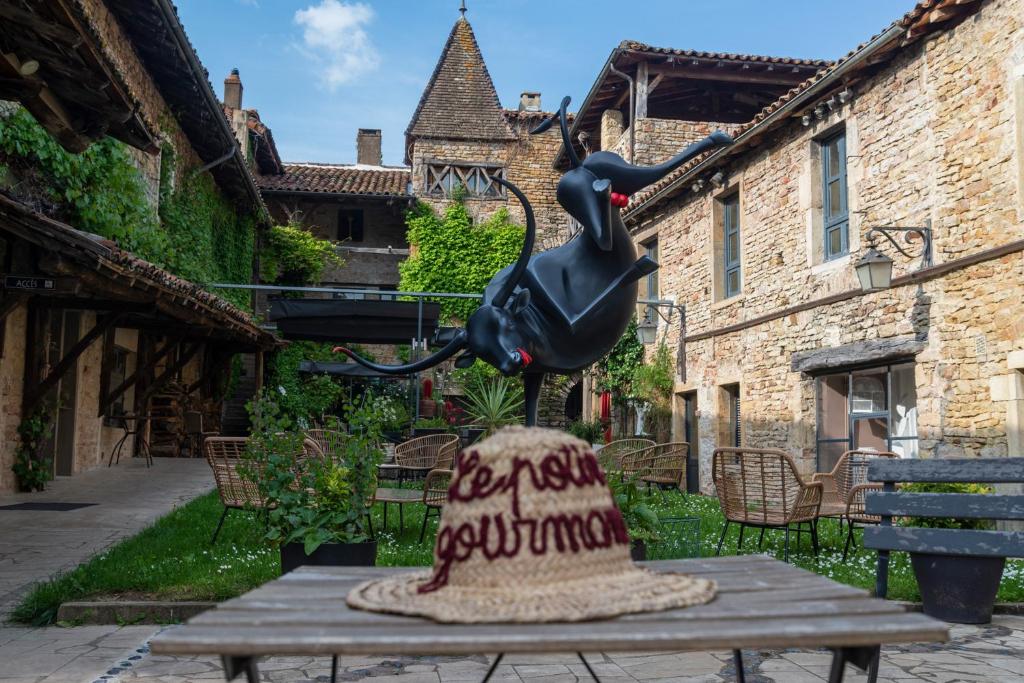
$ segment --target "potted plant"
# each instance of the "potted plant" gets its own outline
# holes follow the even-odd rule
[[[376,487],[376,472],[382,456],[377,445],[380,437],[380,417],[369,400],[358,406],[350,405],[344,410],[349,429],[343,462],[328,458],[304,457],[303,448],[305,437],[287,417],[281,415],[272,400],[263,397],[252,406],[253,433],[248,454],[249,460],[244,475],[257,484],[269,507],[266,540],[280,547],[282,574],[302,565],[343,565],[374,566],[376,558],[376,541],[372,539],[368,519],[370,502]]]
[[[520,382],[501,376],[497,376],[489,379],[477,378],[466,388],[465,403],[467,416],[472,423],[484,429],[487,436],[494,433],[503,426],[521,423],[523,418],[524,402],[523,388]]]
[[[619,470],[618,472],[608,472],[607,479],[614,501],[624,519],[631,541],[631,556],[634,561],[642,561],[646,559],[647,543],[658,540],[659,518],[656,512],[646,504],[646,499],[636,481],[637,475],[628,476]]]
[[[1005,563],[1006,557],[970,556],[910,552],[911,564],[921,593],[924,613],[947,622],[970,624],[990,622]],[[914,527],[958,529],[991,529],[995,525],[987,519],[930,518],[908,518],[902,521],[902,525]],[[993,493],[991,488],[980,484],[958,483],[913,483],[904,486],[899,490],[912,493],[960,493],[983,494]]]
[[[604,426],[600,420],[586,421],[578,420],[570,423],[567,430],[571,434],[595,446],[595,450],[603,445],[603,436]]]

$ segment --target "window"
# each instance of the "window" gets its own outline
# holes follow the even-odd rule
[[[451,197],[457,187],[462,187],[468,196],[479,198],[505,198],[506,194],[503,186],[494,182],[493,178],[505,178],[505,169],[497,165],[477,164],[450,164],[442,162],[427,163],[426,170],[425,186],[427,194],[436,196]]]
[[[724,298],[729,298],[740,293],[742,287],[741,274],[741,245],[739,208],[740,208],[738,193],[724,200],[722,208],[724,250],[723,248]]]
[[[659,299],[660,294],[659,281],[659,268],[646,276],[644,298],[655,300]],[[657,239],[653,239],[642,245],[644,254],[656,262],[658,261],[658,243]],[[654,306],[649,305],[644,307],[643,323],[647,324],[654,324],[657,320],[657,314]]]
[[[691,463],[694,462],[699,451],[699,444],[697,400],[697,392],[693,391],[682,395],[683,405],[683,440],[689,444],[687,464],[687,475],[686,480],[688,493],[699,493],[699,467],[692,467]]]
[[[824,259],[829,260],[849,253],[846,151],[846,140],[845,131],[821,141],[822,190],[823,194],[822,201],[824,237]]]
[[[337,241],[363,242],[364,238],[364,215],[362,210],[356,209],[342,209],[338,212],[337,235]]]
[[[854,449],[870,449],[895,452],[904,458],[918,457],[916,390],[913,363],[870,368],[819,377],[817,381],[817,468],[819,472],[831,470],[844,451]]]
[[[135,353],[113,343],[113,339],[111,337],[107,343],[112,345],[110,356],[111,360],[108,379],[108,390],[111,391],[117,388],[136,371]],[[104,424],[108,426],[119,426],[120,422],[110,417],[123,415],[131,411],[134,404],[134,387],[130,387],[118,396],[108,408],[104,416]]]
[[[725,401],[725,407],[727,411],[726,420],[726,432],[724,442],[725,447],[740,447],[742,426],[740,384],[732,384],[723,386]]]

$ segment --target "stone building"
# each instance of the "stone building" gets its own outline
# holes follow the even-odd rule
[[[675,438],[692,442],[701,464],[700,487],[710,491],[711,450],[721,446],[781,447],[796,457],[803,472],[827,471],[845,449],[863,447],[895,451],[903,457],[1001,456],[1020,453],[1024,388],[1024,278],[1024,1],[990,0],[957,3],[923,0],[909,13],[835,63],[826,66],[734,128],[735,145],[693,161],[633,198],[625,215],[639,247],[657,243],[659,295],[685,307],[685,324],[662,325],[660,333],[680,359],[675,384]],[[863,292],[854,267],[872,244],[895,262],[892,286]],[[871,229],[887,226],[931,228],[931,260],[922,261],[923,241],[895,233],[901,251]]]
[[[19,444],[18,426],[42,408],[53,419],[54,431],[42,449],[57,476],[107,464],[125,431],[123,415],[160,415],[160,419],[126,420],[156,446],[157,436],[167,437],[174,455],[182,442],[184,411],[203,413],[209,428],[216,429],[233,356],[244,351],[259,353],[275,344],[273,337],[255,325],[245,312],[202,288],[144,260],[106,238],[82,230],[74,211],[48,187],[46,161],[32,156],[36,142],[27,154],[3,153],[0,162],[0,255],[4,279],[0,312],[0,493],[14,490],[12,467]],[[144,213],[156,215],[193,185],[210,188],[211,210],[237,221],[233,227],[195,215],[189,224],[197,238],[219,243],[209,264],[227,270],[227,260],[247,282],[251,276],[253,231],[269,222],[249,167],[250,145],[265,133],[246,123],[240,145],[168,0],[84,0],[74,3],[29,3],[5,16],[0,71],[0,115],[8,124],[13,116],[25,121],[22,130],[38,125],[67,151],[78,152],[110,137],[124,144],[116,157],[122,183],[138,183]],[[137,445],[133,436],[124,443],[122,456],[130,456]],[[241,252],[230,252],[229,243],[237,238]]]

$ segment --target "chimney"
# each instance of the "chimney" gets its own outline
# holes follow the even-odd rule
[[[236,110],[242,110],[242,100],[243,86],[239,76],[239,69],[233,68],[229,76],[224,81],[224,105],[229,108]]]
[[[541,111],[541,92],[522,92],[520,98],[519,111],[537,112]]]
[[[357,163],[365,165],[369,165],[378,166],[382,164],[381,137],[381,129],[369,129],[359,128],[357,136]]]

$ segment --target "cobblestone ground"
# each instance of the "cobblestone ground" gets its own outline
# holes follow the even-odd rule
[[[0,683],[182,683],[224,680],[217,659],[156,656],[148,653],[147,641],[160,628],[95,626],[64,629],[0,629]],[[884,648],[879,681],[954,683],[981,682],[1024,682],[1024,617],[997,616],[992,624],[982,627],[956,626],[951,643],[937,645],[915,645]],[[588,654],[588,660],[602,680],[610,683],[640,681],[712,683],[735,680],[730,653],[623,653]],[[493,654],[464,657],[347,657],[340,659],[340,681],[386,678],[399,683],[432,683],[482,680]],[[822,650],[744,651],[747,679],[751,683],[816,683],[827,680],[831,654]],[[506,657],[496,673],[495,680],[558,683],[590,680],[583,665],[574,656],[520,655]],[[329,658],[282,657],[263,660],[260,666],[263,681],[275,683],[321,683],[329,680]],[[866,680],[849,669],[847,680],[857,682]]]
[[[157,458],[152,468],[147,468],[142,459],[127,458],[111,469],[104,466],[70,477],[60,477],[48,484],[44,492],[0,495],[0,506],[41,502],[89,503],[93,505],[69,511],[0,510],[0,622],[36,582],[46,579],[59,571],[72,568],[111,545],[142,530],[172,509],[212,489],[214,485],[209,467],[203,459]],[[6,666],[0,658],[0,677]]]

